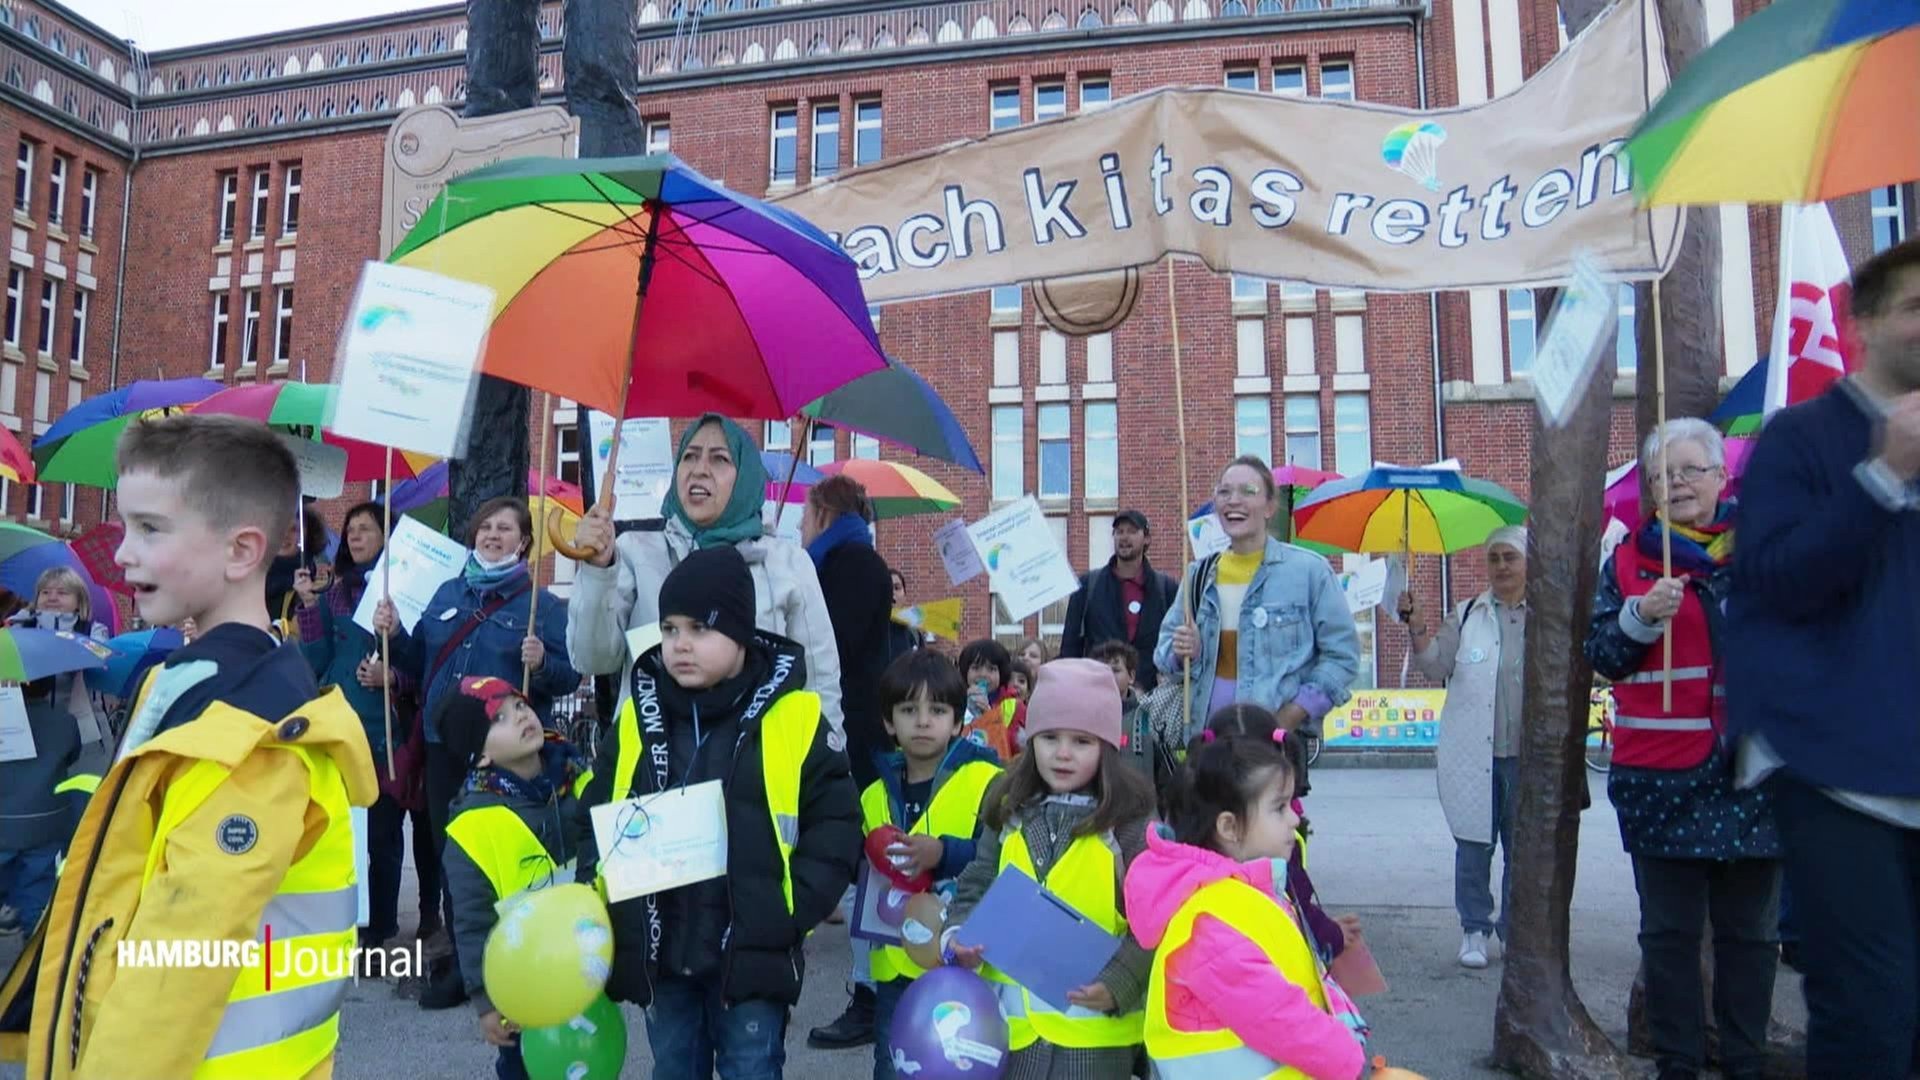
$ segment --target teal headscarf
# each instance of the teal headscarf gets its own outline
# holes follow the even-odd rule
[[[760,537],[764,534],[762,512],[769,480],[759,449],[746,432],[731,420],[713,412],[700,417],[681,437],[675,454],[675,478],[662,503],[662,516],[679,521],[691,532],[697,548],[721,547]],[[737,468],[737,475],[732,492],[719,518],[704,530],[693,523],[680,503],[677,480],[678,464],[698,430],[709,422],[718,423]]]

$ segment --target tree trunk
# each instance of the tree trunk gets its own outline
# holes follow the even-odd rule
[[[580,157],[610,157],[644,153],[645,135],[636,104],[638,85],[637,9],[634,4],[608,0],[566,0],[563,61],[568,111],[580,119],[579,152]]]
[[[528,389],[484,374],[478,387],[466,456],[449,462],[449,533],[463,537],[473,512],[487,499],[507,495],[525,495],[529,466]],[[539,103],[538,0],[468,0],[467,95],[463,116],[480,117],[533,107]]]

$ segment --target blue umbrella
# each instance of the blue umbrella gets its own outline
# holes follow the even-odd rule
[[[785,478],[789,469],[793,469],[792,485],[804,487],[813,485],[824,479],[825,475],[817,468],[804,461],[797,462],[794,454],[773,450],[762,450],[761,454],[768,477]],[[769,497],[777,496],[778,480],[769,480]]]
[[[112,655],[100,670],[88,672],[87,679],[90,689],[117,697],[129,697],[145,671],[184,645],[184,636],[177,630],[166,626],[122,634],[109,640],[105,645]]]
[[[0,628],[0,682],[28,682],[46,677],[80,670],[105,667],[112,653],[108,647],[90,638],[67,631],[56,631],[25,627]]]

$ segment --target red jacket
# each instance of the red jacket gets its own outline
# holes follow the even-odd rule
[[[1695,587],[1690,584],[1667,631],[1672,640],[1672,708],[1663,708],[1664,647],[1649,647],[1639,670],[1612,688],[1616,704],[1613,762],[1623,766],[1667,770],[1688,770],[1706,761],[1725,722],[1724,692],[1714,656],[1705,608]],[[1638,550],[1631,540],[1616,547],[1613,560],[1617,580],[1628,602],[1649,592],[1661,576],[1661,564]]]

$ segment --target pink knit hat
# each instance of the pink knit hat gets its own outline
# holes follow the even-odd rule
[[[1026,708],[1027,718],[1023,731],[1027,740],[1044,731],[1063,730],[1078,731],[1098,737],[1118,749],[1121,745],[1122,703],[1112,670],[1105,664],[1091,659],[1069,658],[1051,661],[1040,667]]]

